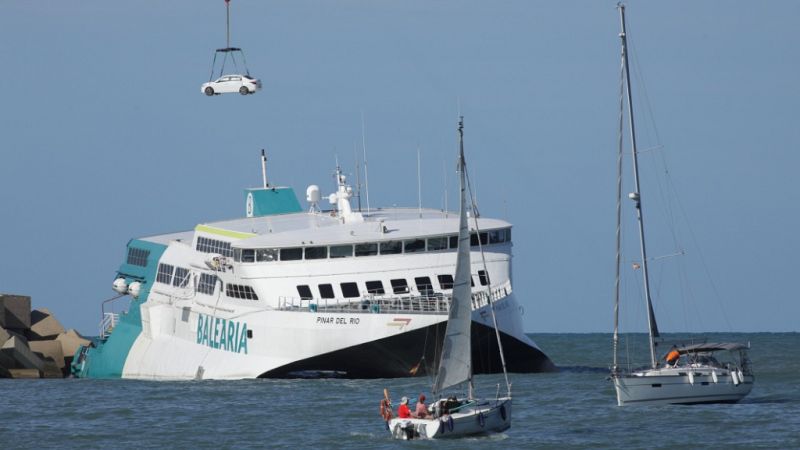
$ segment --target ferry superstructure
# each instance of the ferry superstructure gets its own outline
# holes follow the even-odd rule
[[[302,209],[292,188],[265,186],[245,190],[246,217],[197,225],[193,230],[133,239],[128,243],[126,260],[120,267],[113,287],[121,296],[130,295],[129,311],[119,315],[104,313],[100,338],[96,345],[78,350],[71,369],[77,377],[155,379],[230,379],[303,376],[314,374],[360,378],[419,376],[432,373],[442,344],[455,269],[458,215],[433,209],[395,208],[354,211],[350,203],[353,191],[337,168],[337,191],[328,197],[333,209],[321,211],[319,188],[311,185],[307,190],[308,210]],[[512,256],[511,223],[480,216],[473,231],[472,308],[473,372],[492,373],[501,371],[489,302],[493,302],[509,372],[536,372],[557,370],[547,356],[524,334],[521,319],[522,309],[512,290]],[[479,246],[483,249],[487,265],[484,272]]]

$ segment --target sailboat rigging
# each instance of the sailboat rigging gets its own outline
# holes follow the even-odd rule
[[[616,390],[618,405],[643,404],[679,404],[735,402],[747,395],[752,388],[754,380],[746,353],[749,346],[736,343],[709,343],[672,348],[662,364],[656,354],[656,341],[660,336],[653,308],[646,248],[645,231],[638,163],[638,156],[628,55],[627,34],[624,3],[618,5],[620,15],[621,31],[619,35],[621,40],[620,102],[617,177],[616,277],[615,288],[612,379]],[[634,202],[638,230],[641,261],[633,266],[635,270],[641,269],[644,289],[644,298],[647,312],[650,367],[637,369],[622,368],[618,358],[619,334],[620,278],[621,273],[622,171],[624,112],[627,103],[634,190],[627,197]],[[734,360],[723,362],[718,361],[714,354],[727,350]]]

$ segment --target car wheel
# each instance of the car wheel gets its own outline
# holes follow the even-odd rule
[[[239,92],[241,95],[245,95],[249,94],[249,89],[245,86],[241,86],[239,90]]]
[[[206,87],[204,91],[207,96],[211,96],[214,95],[214,90],[212,87],[208,86],[209,87]]]

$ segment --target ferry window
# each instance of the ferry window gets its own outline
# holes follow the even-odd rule
[[[443,236],[444,237],[436,237],[427,239],[427,250],[430,251],[443,250],[448,248],[448,238]]]
[[[215,289],[217,278],[215,275],[208,274],[202,273],[199,280],[197,288],[199,292],[210,295],[213,295]]]
[[[128,247],[127,264],[135,265],[143,267],[147,267],[147,260],[151,251],[141,249],[134,247]]]
[[[173,281],[173,286],[180,287],[186,287],[188,284],[190,271],[188,269],[180,267],[176,267],[174,276]]]
[[[234,261],[239,262],[241,262],[241,256],[242,250],[238,248],[234,248],[236,249],[233,249],[233,255]]]
[[[320,284],[318,286],[321,298],[327,299],[331,299],[336,297],[335,296],[333,288],[331,284]]]
[[[281,261],[287,261],[298,260],[302,259],[303,248],[298,247],[296,248],[288,248],[280,249],[280,257]]]
[[[248,263],[255,262],[255,250],[253,249],[243,249],[242,252],[242,262]]]
[[[277,249],[256,249],[256,260],[260,262],[265,261],[274,261],[278,260],[278,255],[279,253]]]
[[[298,284],[297,289],[299,295],[302,300],[309,300],[313,299],[313,296],[310,287],[307,285],[299,285]]]
[[[390,280],[394,294],[400,294],[409,293],[409,288],[406,279],[394,279]]]
[[[415,277],[415,282],[417,289],[421,295],[425,296],[433,294],[433,287],[431,281],[429,277]]]
[[[488,241],[488,235],[486,232],[482,232],[481,234],[480,232],[480,245],[483,246],[487,245]],[[478,235],[475,233],[471,233],[470,238],[470,245],[473,246],[478,246]]]
[[[505,242],[505,229],[500,229],[502,230],[493,230],[489,231],[489,243],[492,244]]]
[[[511,242],[511,228],[507,228],[505,231],[505,241],[507,242]]]
[[[357,283],[353,282],[345,282],[340,284],[342,291],[344,297],[349,298],[359,297],[360,295]]]
[[[425,239],[412,239],[404,241],[404,253],[420,252],[425,251]]]
[[[330,258],[353,257],[353,245],[339,245],[337,246],[330,246]]]
[[[458,235],[452,235],[454,236],[449,236],[449,248],[452,249],[457,249],[458,245]]]
[[[252,287],[243,285],[227,284],[226,287],[226,295],[233,298],[251,300],[258,300],[258,298]]]
[[[437,277],[442,290],[448,290],[453,288],[454,281],[453,276],[448,274],[443,274],[445,275],[438,275]]]
[[[355,245],[355,256],[370,256],[378,254],[378,243],[362,243]]]
[[[321,246],[319,247],[306,247],[304,251],[306,260],[319,259],[326,259],[328,254],[328,248],[325,246]]]
[[[366,284],[367,292],[373,294],[385,294],[385,292],[381,281],[377,280],[379,281],[367,281]]]
[[[479,270],[478,273],[480,283],[483,287],[489,284],[489,277],[487,272],[483,270]]]
[[[389,254],[398,254],[402,253],[402,241],[386,241],[380,243],[380,252],[382,255]]]
[[[208,253],[217,253],[229,257],[233,256],[233,251],[230,242],[221,241],[200,236],[197,239],[196,250],[198,251]]]
[[[159,264],[158,268],[157,277],[156,281],[162,283],[167,284],[171,284],[174,266],[166,264]]]

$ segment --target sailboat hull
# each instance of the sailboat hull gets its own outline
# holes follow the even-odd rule
[[[403,440],[416,439],[437,439],[456,438],[486,434],[497,433],[507,430],[511,426],[512,398],[500,398],[502,399],[484,401],[455,413],[445,415],[435,419],[404,419],[396,418],[389,421],[389,428],[394,438]]]
[[[619,406],[638,405],[687,404],[718,403],[735,403],[742,399],[751,391],[755,377],[746,375],[738,371],[704,368],[696,369],[676,368],[674,369],[659,369],[640,371],[613,377]]]

